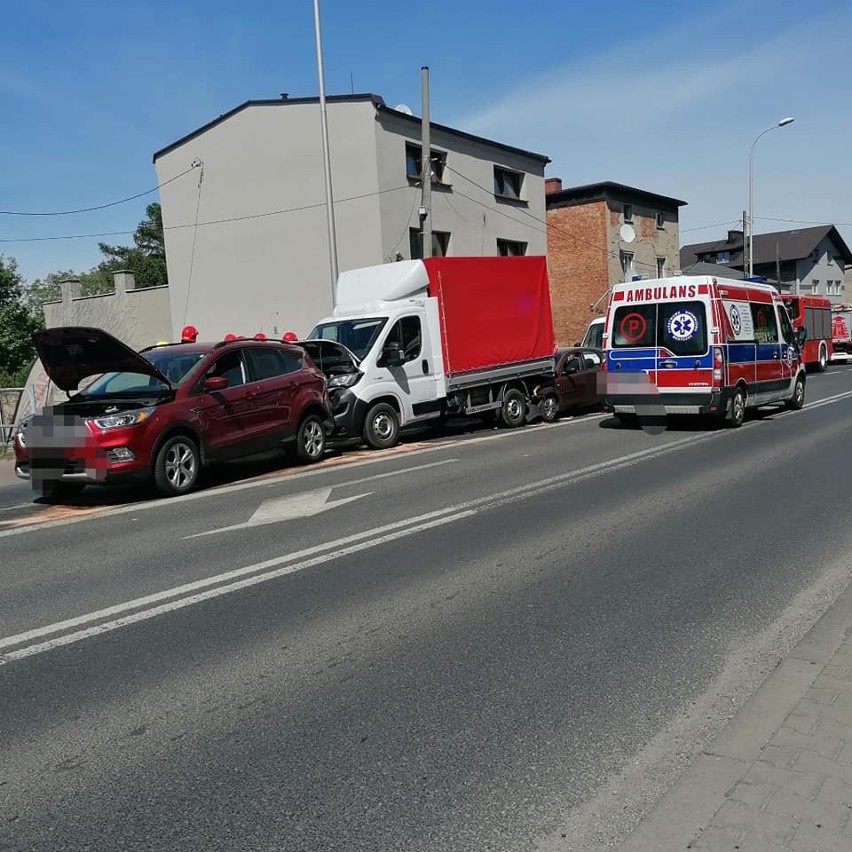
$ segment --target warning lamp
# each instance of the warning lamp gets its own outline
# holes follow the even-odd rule
[[[259,341],[263,341],[267,340],[267,336],[263,332],[259,332],[255,334],[254,339]]]

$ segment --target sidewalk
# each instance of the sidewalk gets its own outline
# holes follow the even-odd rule
[[[667,852],[671,850],[703,850],[707,852],[852,852],[852,586],[846,590],[736,716],[696,760],[676,784],[617,849],[621,852]]]

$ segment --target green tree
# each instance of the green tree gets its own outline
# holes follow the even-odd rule
[[[24,281],[18,270],[16,260],[0,255],[0,386],[20,385],[24,380],[35,356],[31,335],[38,327],[25,303]]]
[[[63,270],[56,272],[50,273],[43,279],[35,279],[26,286],[24,300],[31,315],[39,326],[43,326],[44,321],[43,308],[44,303],[59,300],[61,296],[60,285],[62,281],[81,278],[78,274],[70,270]]]

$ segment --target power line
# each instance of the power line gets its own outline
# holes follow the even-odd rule
[[[197,166],[193,165],[185,171],[150,189],[119,200],[95,206],[64,211],[44,212],[28,212],[0,210],[0,215],[27,217],[45,217],[64,216],[103,210],[129,202],[153,193],[173,182],[193,170]]]
[[[840,222],[828,223],[824,221],[816,221],[802,220],[787,218],[779,218],[754,216],[754,218],[765,221],[783,222],[797,224],[815,225],[816,226],[832,224],[835,226],[848,227],[852,227],[852,223],[846,223]]]
[[[687,229],[679,229],[679,233],[686,233],[713,228],[724,227],[734,224],[742,224],[741,218],[737,218],[723,222],[699,226]]]
[[[318,203],[241,216],[231,217],[195,223],[193,222],[162,227],[164,231],[178,230],[254,219],[280,215],[325,207],[325,202]],[[106,232],[38,237],[0,238],[0,243],[19,243],[89,238],[132,234],[136,231],[116,231]],[[410,184],[344,198],[335,199],[335,205],[410,188]]]

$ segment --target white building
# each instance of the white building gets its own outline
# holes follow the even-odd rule
[[[332,309],[319,105],[317,98],[248,101],[154,154],[161,195],[174,332],[189,322],[199,328],[201,339],[216,339],[227,333],[280,335],[289,330],[303,334]],[[367,94],[327,97],[339,271],[414,257],[419,255],[420,153],[421,119],[385,105],[380,96]],[[433,164],[432,219],[434,253],[461,256],[546,253],[544,170],[549,158],[433,123],[430,128]]]

